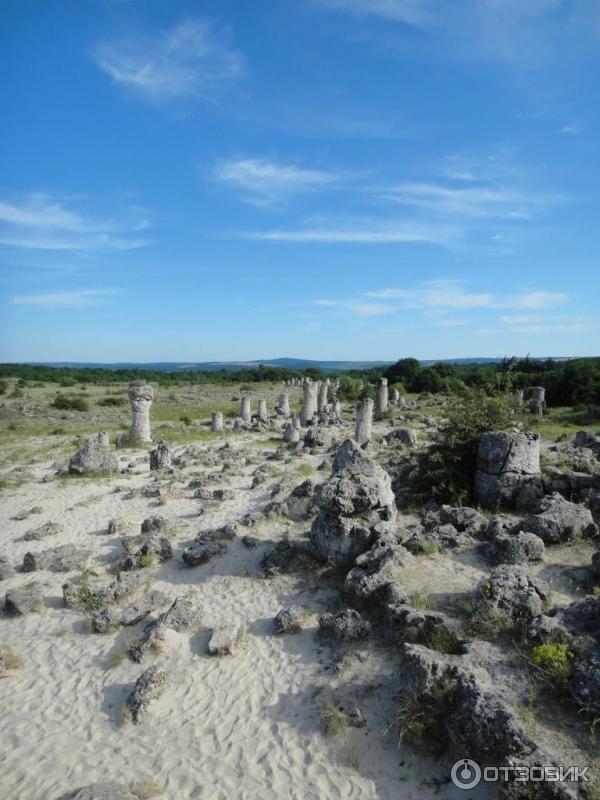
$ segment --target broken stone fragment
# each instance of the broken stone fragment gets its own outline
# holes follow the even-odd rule
[[[151,708],[164,694],[171,687],[171,680],[168,674],[156,665],[152,665],[141,674],[126,702],[127,708],[131,716],[132,721],[137,724],[147,721],[150,716]]]

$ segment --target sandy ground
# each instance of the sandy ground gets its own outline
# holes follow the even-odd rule
[[[396,709],[394,694],[403,685],[393,652],[370,641],[338,664],[315,637],[317,613],[336,608],[337,595],[308,576],[267,579],[260,577],[259,563],[267,544],[249,550],[238,540],[231,542],[226,553],[205,565],[188,569],[181,560],[181,550],[197,533],[238,519],[247,511],[263,507],[277,478],[250,490],[252,472],[269,452],[257,449],[255,462],[227,483],[211,482],[210,487],[233,486],[235,497],[199,514],[203,503],[190,497],[194,492],[181,488],[160,508],[155,499],[127,493],[149,485],[152,479],[143,452],[121,453],[124,462],[138,460],[132,475],[96,480],[82,479],[43,481],[54,473],[51,461],[30,467],[35,480],[4,492],[0,516],[0,553],[19,565],[25,553],[71,542],[93,550],[89,566],[101,576],[122,557],[121,535],[107,535],[108,519],[122,516],[137,524],[150,515],[161,513],[173,524],[174,560],[148,569],[155,587],[173,597],[192,593],[203,609],[205,630],[193,635],[170,632],[165,652],[137,665],[128,659],[108,669],[110,655],[121,652],[144,624],[112,634],[91,633],[85,614],[63,608],[61,585],[75,573],[38,572],[31,575],[18,574],[1,582],[0,593],[33,580],[43,585],[46,611],[17,619],[0,610],[0,643],[13,645],[23,661],[23,668],[0,682],[0,797],[9,800],[53,800],[69,790],[101,779],[128,783],[152,777],[163,789],[162,797],[178,800],[187,798],[238,799],[370,798],[412,800],[428,798],[464,798],[464,793],[448,784],[448,769],[398,745],[394,721]],[[171,673],[174,687],[154,708],[151,720],[142,726],[123,722],[124,701],[138,676],[154,660]],[[350,698],[363,710],[369,725],[334,736],[324,735],[318,714],[317,696],[323,687],[337,698]],[[213,624],[243,619],[248,627],[244,643],[236,655],[219,658],[207,656],[207,644]],[[275,636],[272,619],[284,605],[304,605],[310,613],[306,629],[298,635]],[[308,524],[261,520],[248,533],[268,542],[286,535],[300,535]],[[48,521],[63,523],[65,532],[38,542],[22,541],[23,533]],[[304,480],[295,462],[283,467],[290,488]],[[456,568],[471,586],[478,570],[465,563]],[[43,512],[17,522],[16,513],[39,505]],[[183,471],[189,477],[216,471],[196,466]],[[473,799],[494,795],[481,791],[469,794]],[[322,459],[309,457],[302,460],[316,466]],[[252,441],[239,437],[234,446]]]

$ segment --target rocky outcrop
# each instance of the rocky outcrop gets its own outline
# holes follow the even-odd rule
[[[482,435],[479,444],[475,485],[475,496],[483,506],[493,508],[501,506],[525,509],[529,508],[543,495],[539,458],[539,433],[486,432]]]
[[[29,552],[25,554],[23,561],[23,572],[31,572],[39,570],[50,569],[59,572],[66,572],[81,568],[90,554],[89,551],[82,550],[74,545],[68,544],[64,544],[59,546],[35,553]]]
[[[368,637],[371,632],[371,625],[368,621],[363,619],[357,611],[353,609],[348,609],[337,614],[325,614],[320,616],[318,621],[319,629],[319,637],[322,641],[335,645],[354,640]]]
[[[482,605],[486,606],[518,623],[529,621],[541,613],[547,598],[547,591],[540,583],[531,576],[525,567],[518,565],[504,564],[495,568],[488,579],[484,580],[479,588],[478,595],[479,601]]]
[[[115,580],[107,583],[98,582],[94,583],[82,582],[68,582],[63,585],[63,600],[67,608],[82,608],[88,611],[100,608],[122,600],[135,594],[148,584],[148,579],[143,573],[133,572],[121,572]]]
[[[413,429],[409,428],[397,428],[384,435],[384,440],[389,444],[399,444],[406,447],[415,447],[418,442],[417,432]]]
[[[372,435],[372,428],[374,401],[370,398],[364,398],[360,404],[356,407],[355,439],[358,444],[362,446],[370,442]]]
[[[218,656],[231,655],[235,654],[243,638],[245,631],[245,624],[237,622],[222,623],[214,628],[208,644],[208,651],[210,655]]]
[[[555,543],[596,536],[598,535],[598,528],[594,522],[590,510],[583,506],[568,501],[558,493],[543,498],[538,505],[537,513],[523,520],[519,525],[522,529],[535,534],[547,543]]]
[[[42,589],[36,583],[31,583],[27,585],[10,589],[5,596],[5,608],[8,613],[17,616],[23,616],[28,614],[42,611],[44,608],[44,603]]]
[[[95,631],[101,633],[105,633],[117,630],[122,627],[132,626],[138,624],[157,608],[165,603],[168,597],[159,591],[152,591],[135,603],[125,606],[114,605],[99,610],[94,613],[92,619],[92,624]]]
[[[151,533],[141,546],[135,549],[121,564],[121,569],[127,571],[141,568],[153,565],[156,561],[160,562],[164,562],[173,558],[173,552],[171,543],[167,537],[158,533]]]
[[[164,694],[171,687],[171,680],[168,674],[157,666],[153,665],[144,671],[137,680],[135,686],[126,701],[126,705],[132,720],[135,724],[146,722],[150,718],[151,708]]]
[[[69,460],[68,471],[74,474],[99,474],[116,472],[118,469],[118,461],[114,454],[106,447],[100,444],[96,439],[90,437],[85,439],[83,444],[79,451]]]
[[[495,560],[499,563],[512,564],[525,564],[529,562],[535,562],[544,560],[545,552],[545,546],[543,540],[538,536],[532,533],[523,532],[519,532],[515,534],[501,534],[494,539],[493,546],[493,552]]]
[[[334,460],[330,478],[320,485],[315,492],[314,501],[320,511],[312,526],[310,536],[311,546],[316,557],[325,562],[348,566],[378,538],[391,530],[395,522],[397,513],[389,475],[380,467],[351,440],[347,440],[339,447]]]
[[[401,569],[410,566],[414,561],[413,556],[399,543],[393,534],[388,534],[377,540],[371,549],[357,558],[344,583],[344,596],[348,602],[359,607],[380,602],[384,599],[388,585],[396,580]]]
[[[302,628],[302,624],[305,614],[304,610],[300,607],[292,606],[280,610],[274,618],[274,630],[276,634],[292,634],[300,632]]]
[[[153,451],[150,452],[150,470],[155,471],[167,469],[171,467],[172,455],[171,449],[168,443],[162,440]]]
[[[26,541],[38,541],[49,536],[53,536],[63,532],[64,528],[60,523],[48,522],[43,525],[34,529],[31,529],[26,532],[23,538]]]
[[[9,559],[4,557],[0,557],[0,581],[14,576],[16,572],[15,568],[12,563]]]
[[[185,548],[182,555],[184,562],[191,567],[197,566],[206,563],[213,558],[225,552],[227,548],[226,542],[216,538],[212,533],[203,533],[196,536],[193,544]]]

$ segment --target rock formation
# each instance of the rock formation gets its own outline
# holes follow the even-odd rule
[[[246,394],[242,394],[240,400],[240,417],[245,424],[250,424],[251,420],[251,403],[250,396]]]
[[[223,416],[222,412],[218,411],[212,414],[211,427],[211,431],[216,432],[222,432],[224,429]]]
[[[89,437],[84,442],[79,451],[70,459],[68,467],[68,472],[82,474],[114,472],[118,470],[118,463],[117,459],[109,449],[99,444],[97,438]]]
[[[268,415],[267,404],[266,399],[260,399],[258,405],[258,412],[257,416],[259,421],[262,423],[268,423]]]
[[[328,402],[328,393],[330,386],[330,382],[328,378],[326,380],[318,382],[318,386],[317,409],[319,413],[324,413]]]
[[[361,404],[357,405],[355,429],[355,440],[359,445],[363,445],[367,443],[371,440],[374,402],[371,398],[365,398]]]
[[[277,414],[286,418],[290,417],[289,395],[284,393],[279,395],[277,404],[276,409]]]
[[[388,382],[386,378],[380,378],[380,384],[377,390],[375,409],[375,415],[376,419],[380,419],[389,410],[388,391]]]
[[[128,393],[132,414],[132,424],[129,433],[129,440],[131,444],[142,444],[151,442],[150,413],[150,407],[153,401],[154,393],[152,386],[144,382],[140,381],[138,382],[132,382],[129,386]]]
[[[155,471],[169,468],[171,465],[171,460],[172,456],[170,448],[167,442],[162,441],[157,445],[156,449],[150,452],[150,470]]]
[[[540,472],[539,449],[539,434],[534,433],[486,432],[480,437],[475,482],[475,494],[478,501],[485,507],[505,506],[526,509],[536,504],[543,493]]]
[[[317,411],[317,397],[318,385],[313,383],[312,379],[306,376],[302,384],[303,392],[303,403],[300,415],[300,421],[303,426],[305,426],[312,423]]]

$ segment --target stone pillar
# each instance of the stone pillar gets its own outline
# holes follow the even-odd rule
[[[388,382],[386,378],[381,378],[377,393],[375,409],[375,415],[378,420],[389,410],[388,391]]]
[[[286,417],[286,418],[290,416],[289,395],[287,394],[279,394],[278,401],[276,411],[280,416]]]
[[[398,406],[400,397],[399,391],[397,389],[393,388],[391,391],[391,404],[396,407]]]
[[[399,408],[405,408],[407,404],[404,396],[400,396],[397,404]]]
[[[544,495],[540,469],[540,434],[527,432],[516,433],[508,432],[484,432],[480,438],[475,479],[475,496],[478,502],[485,507],[495,509],[504,507],[531,508],[534,499]]]
[[[150,470],[153,471],[169,468],[171,465],[171,452],[168,443],[162,440],[157,446],[156,449],[150,452]]]
[[[527,391],[527,396],[529,400],[529,408],[532,413],[541,416],[546,408],[545,395],[545,388],[537,386],[535,387],[529,387]]]
[[[341,420],[341,405],[340,400],[336,398],[335,400],[333,409],[336,419]]]
[[[219,411],[212,414],[211,427],[211,431],[216,432],[222,432],[224,429],[223,414]]]
[[[97,437],[98,445],[107,449],[110,445],[109,436],[107,432],[103,431],[104,432],[99,432]]]
[[[314,384],[311,378],[305,377],[303,384],[303,402],[302,409],[300,413],[300,420],[303,426],[313,422],[317,408],[317,393],[318,385]]]
[[[325,412],[328,401],[328,392],[330,384],[329,379],[325,379],[327,380],[318,383],[318,412],[321,413]]]
[[[292,426],[298,430],[302,429],[301,428],[301,424],[300,419],[298,415],[294,413],[293,415],[292,413]]]
[[[128,394],[132,412],[132,425],[129,434],[129,441],[133,444],[141,444],[151,442],[150,416],[149,413],[154,394],[152,386],[142,381],[134,382],[129,385]]]
[[[295,426],[293,422],[288,422],[285,426],[283,437],[286,443],[295,443],[299,442],[300,438],[300,429]]]
[[[360,445],[366,444],[370,441],[372,432],[372,425],[374,401],[370,398],[365,398],[361,404],[357,405],[356,413],[355,436],[356,442]]]
[[[263,423],[268,423],[268,417],[267,404],[266,399],[260,399],[258,405],[258,420]]]
[[[251,401],[249,396],[242,393],[240,401],[240,418],[247,424],[251,424]]]

